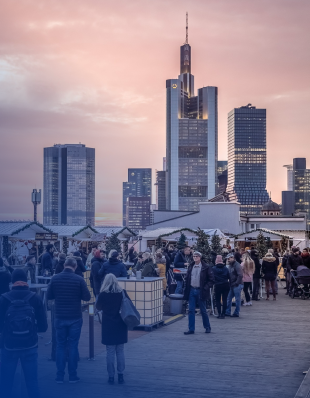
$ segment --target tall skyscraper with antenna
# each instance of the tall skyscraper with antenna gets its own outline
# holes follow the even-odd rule
[[[200,88],[195,97],[194,84],[194,77],[191,73],[191,47],[188,41],[188,14],[186,14],[186,38],[184,43],[180,48],[180,74],[177,79],[170,79],[166,81],[166,157],[167,161],[166,188],[166,206],[168,210],[198,210],[198,202],[206,201],[216,195],[217,176],[218,140],[218,87],[210,86]]]

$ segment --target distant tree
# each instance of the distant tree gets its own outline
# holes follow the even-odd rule
[[[155,244],[156,242],[156,248],[157,250],[162,248],[162,239],[163,238],[159,237],[157,238]]]
[[[181,250],[185,248],[187,245],[186,241],[187,239],[187,238],[183,232],[182,231],[179,239],[177,242],[177,249]]]
[[[193,248],[195,250],[199,251],[202,255],[202,260],[209,262],[211,261],[211,249],[209,243],[209,235],[206,234],[203,230],[198,227],[197,232],[196,232],[198,237],[196,243]]]
[[[108,255],[111,250],[115,250],[119,253],[121,254],[121,243],[119,239],[116,237],[118,236],[117,233],[112,232],[111,236],[106,240],[106,246],[105,244],[107,255]]]
[[[221,255],[222,253],[221,239],[220,239],[219,235],[215,232],[211,239],[211,250],[218,255]]]
[[[260,231],[257,237],[257,240],[256,247],[259,254],[259,258],[262,259],[266,254],[268,250],[266,243],[265,237],[264,236],[262,232]]]

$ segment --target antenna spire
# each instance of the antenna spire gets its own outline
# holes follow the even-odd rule
[[[185,43],[188,44],[188,12],[186,12],[186,39]]]

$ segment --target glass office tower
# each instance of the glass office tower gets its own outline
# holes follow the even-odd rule
[[[166,210],[198,210],[198,202],[206,201],[216,195],[217,191],[218,121],[218,113],[217,102],[218,92],[217,87],[209,86],[198,89],[197,97],[194,93],[194,77],[191,73],[191,46],[187,42],[180,48],[180,74],[178,78],[166,80]]]
[[[146,228],[146,226],[150,225],[151,221],[150,217],[151,215],[151,197],[147,197],[128,197],[126,204],[126,226],[132,230],[137,232]]]
[[[55,145],[51,147],[44,148],[44,175],[43,198],[43,219],[45,225],[94,225],[95,219],[95,148],[88,148],[81,144],[67,144],[65,145]]]
[[[228,183],[227,190],[230,201],[238,201],[241,205],[240,209],[242,213],[253,214],[260,214],[262,205],[269,201],[269,196],[266,189],[266,172],[267,168],[266,155],[266,109],[258,109],[250,104],[249,105],[234,109],[228,114]]]
[[[293,161],[293,177],[294,199],[295,212],[303,212],[307,213],[307,223],[309,227],[310,221],[310,169],[306,169],[306,158],[294,158]]]
[[[123,183],[123,226],[127,226],[126,209],[127,202],[127,198],[132,197],[151,197],[152,185],[152,168],[129,168],[128,171],[128,181]]]

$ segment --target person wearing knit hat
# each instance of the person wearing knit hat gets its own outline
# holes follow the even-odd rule
[[[12,392],[17,362],[19,360],[21,364],[25,378],[29,397],[36,398],[40,397],[38,382],[38,340],[37,333],[45,333],[48,327],[46,313],[42,300],[37,294],[30,292],[27,282],[27,277],[25,272],[21,269],[15,269],[12,274],[12,281],[13,285],[11,291],[0,296],[0,332],[2,335],[3,345],[1,355],[1,397],[10,397]],[[13,317],[15,312],[15,319],[21,314],[13,311],[12,303],[18,301],[24,301],[27,303],[19,311],[25,312],[25,318],[30,313],[34,313],[35,323],[32,315],[31,325],[32,324],[31,332],[14,335],[6,326],[6,315],[10,307],[12,309],[9,316]],[[33,308],[33,312],[29,308],[29,306]]]
[[[90,281],[95,297],[98,297],[100,292],[101,284],[102,280],[100,274],[99,276],[99,272],[106,260],[105,259],[105,254],[103,250],[97,250],[94,252],[94,256],[91,261],[91,270]]]
[[[11,279],[11,275],[10,273],[5,266],[2,258],[0,258],[0,295],[4,293],[9,292],[10,288]]]
[[[221,255],[217,255],[215,262],[215,267],[214,265],[212,269],[214,274],[215,282],[214,286],[215,288],[215,298],[218,315],[217,318],[220,319],[225,319],[225,315],[227,307],[227,299],[230,288],[230,276],[228,268],[226,267],[224,263]],[[222,306],[221,304],[222,301]]]
[[[115,275],[116,278],[122,277],[126,277],[127,275],[127,271],[124,263],[122,262],[118,259],[119,253],[115,250],[111,250],[109,253],[109,257],[108,261],[103,264],[99,272],[98,271],[98,276],[100,277],[102,282],[107,274],[111,273]]]

